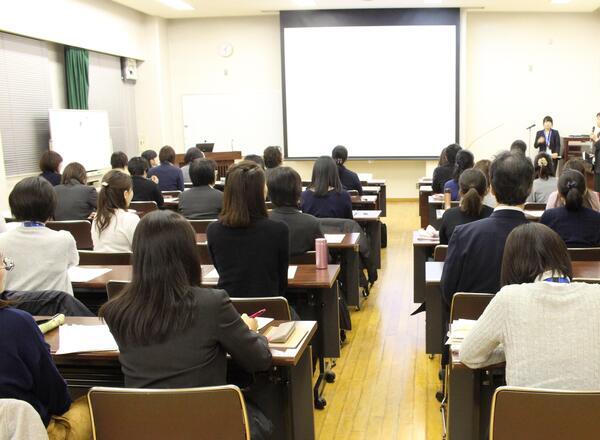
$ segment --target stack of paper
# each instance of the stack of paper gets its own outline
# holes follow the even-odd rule
[[[106,273],[111,271],[111,269],[105,268],[84,268],[76,266],[75,267],[71,267],[68,271],[70,282],[88,282]]]
[[[297,270],[297,266],[289,266],[288,269],[288,280],[294,279]]]
[[[262,317],[258,317],[254,319],[256,319],[258,326],[257,330],[260,331],[274,320],[273,318]]]
[[[328,244],[338,244],[342,243],[343,239],[345,238],[345,234],[324,234],[324,238],[325,238]]]
[[[429,241],[438,241],[439,239],[439,233],[433,226],[429,225],[426,229],[422,229],[417,232],[417,238],[418,240]]]
[[[470,332],[474,326],[477,321],[475,320],[460,319],[452,322],[450,326],[450,330],[447,335],[449,339],[446,341],[446,345],[449,345],[451,351],[454,356],[458,357],[461,345],[464,339]]]
[[[64,325],[59,328],[59,347],[55,354],[81,353],[86,352],[118,351],[118,346],[111,333],[106,325]]]

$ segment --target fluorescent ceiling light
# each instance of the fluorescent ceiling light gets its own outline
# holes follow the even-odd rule
[[[171,8],[178,10],[194,10],[194,7],[191,5],[182,0],[157,0],[161,3]]]

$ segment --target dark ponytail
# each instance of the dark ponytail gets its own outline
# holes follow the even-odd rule
[[[461,174],[459,181],[460,192],[461,196],[460,207],[461,211],[472,217],[478,217],[481,213],[483,205],[483,198],[488,190],[487,180],[484,174],[479,169],[468,169]]]
[[[115,213],[117,209],[122,209],[126,210],[128,208],[124,193],[132,188],[132,181],[130,176],[118,170],[112,170],[103,176],[101,189],[98,196],[96,220],[96,226],[99,234],[107,228],[110,223],[111,218]]]
[[[455,182],[458,182],[461,175],[464,171],[468,169],[473,168],[474,164],[474,156],[470,151],[466,150],[461,150],[456,154],[456,159],[453,178]]]
[[[584,197],[587,192],[584,175],[578,171],[572,170],[566,170],[559,179],[558,184],[558,190],[560,194],[565,201],[565,206],[568,211],[578,211],[584,206]]]

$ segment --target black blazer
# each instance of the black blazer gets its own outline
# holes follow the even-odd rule
[[[300,255],[315,249],[315,239],[324,237],[319,220],[315,217],[311,215],[302,213],[298,209],[290,207],[278,207],[271,211],[269,216],[273,220],[284,222],[288,225],[290,237],[290,254],[293,256]]]
[[[583,207],[579,210],[575,211],[570,211],[563,207],[545,210],[540,220],[541,223],[549,227],[558,233],[568,247],[575,248],[595,247],[600,246],[600,213],[588,208]]]
[[[483,205],[480,215],[476,217],[469,216],[461,210],[459,206],[446,210],[443,215],[439,232],[440,242],[441,245],[447,245],[452,237],[454,231],[457,226],[473,222],[490,216],[493,212],[493,208]]]
[[[207,185],[192,187],[179,195],[179,212],[185,217],[189,219],[199,220],[206,219],[217,219],[221,211],[223,203],[223,192],[217,190]]]
[[[540,148],[540,152],[544,152],[549,150],[549,154],[556,153],[560,155],[561,147],[561,142],[559,133],[556,129],[551,129],[550,136],[550,141],[549,148],[545,147]],[[545,131],[540,129],[536,134],[534,145],[535,148],[537,148],[537,140],[541,137],[545,137]]]
[[[440,166],[436,167],[433,173],[432,180],[432,189],[434,193],[439,194],[444,192],[444,186],[447,181],[453,178],[454,171],[455,165],[446,164],[448,165]]]
[[[98,193],[94,187],[81,184],[81,183],[74,179],[68,184],[61,184],[54,187],[57,197],[57,204],[54,217],[55,221],[76,220],[85,220],[96,210]]]
[[[132,176],[133,191],[134,193],[132,201],[155,201],[158,207],[163,207],[164,199],[158,185],[151,180],[140,176]]]
[[[513,229],[527,222],[524,213],[513,210],[495,210],[490,217],[467,224],[456,227],[449,243],[448,252],[443,271],[441,283],[443,299],[449,307],[453,296],[457,292],[491,293],[495,294],[500,288],[500,275],[502,260],[506,238]]]

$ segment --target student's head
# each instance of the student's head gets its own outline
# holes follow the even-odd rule
[[[572,269],[571,262],[567,248],[564,242],[557,233],[543,224],[532,222],[517,227],[508,235],[504,250],[501,272],[501,282],[502,286],[514,284],[532,283],[541,275],[546,272],[552,272],[552,276],[564,276],[572,278]]]
[[[196,296],[191,288],[201,286],[201,267],[196,245],[195,233],[188,221],[175,212],[164,210],[150,213],[144,216],[137,226],[134,235],[132,245],[132,276],[131,283],[125,287],[122,293],[108,301],[100,310],[100,316],[104,317],[117,339],[125,341],[129,344],[148,345],[162,342],[170,335],[184,331],[192,325],[196,317]]]
[[[153,167],[158,165],[157,157],[158,157],[157,153],[153,150],[146,150],[140,155],[145,159],[146,159],[149,165],[149,167]]]
[[[9,196],[9,205],[12,213],[16,220],[20,222],[27,221],[34,221],[44,223],[53,217],[56,208],[57,200],[56,194],[51,184],[45,179],[41,177],[30,177],[22,180],[15,185]]]
[[[159,152],[159,159],[161,164],[166,163],[168,163],[175,164],[176,154],[172,147],[167,145],[162,147]]]
[[[521,140],[515,140],[511,145],[510,149],[511,153],[512,151],[516,151],[520,152],[525,155],[527,150],[527,146],[525,142]]]
[[[483,197],[486,195],[488,187],[486,177],[480,170],[474,169],[467,169],[461,175],[459,181],[459,189],[461,197],[460,202],[460,210],[472,217],[477,217],[480,215],[483,205]]]
[[[263,155],[264,163],[265,167],[270,169],[275,168],[281,165],[283,160],[281,151],[278,146],[269,146],[264,150]]]
[[[292,167],[278,167],[269,174],[267,181],[267,185],[270,199],[274,206],[279,207],[290,207],[297,208],[299,203],[302,189],[302,184],[300,176]]]
[[[47,172],[60,173],[60,167],[63,161],[62,156],[58,153],[51,150],[46,150],[42,155],[39,162],[39,167],[42,172]]]
[[[113,153],[110,160],[112,169],[118,169],[122,170],[126,168],[127,167],[128,159],[127,155],[123,152],[119,151]]]
[[[110,221],[117,209],[127,210],[133,196],[132,185],[132,181],[130,176],[118,170],[112,170],[107,173],[103,177],[97,203],[96,227],[100,233],[106,229],[110,223]]]
[[[532,162],[522,154],[517,152],[510,152],[506,151],[499,154],[492,163],[490,169],[490,174],[492,189],[498,203],[511,206],[516,206],[524,204],[531,190],[533,180],[534,170]]]
[[[446,156],[446,148],[445,148],[441,151],[438,162],[438,166],[444,166],[448,164],[448,160]]]
[[[551,157],[546,153],[542,152],[537,155],[534,160],[534,178],[538,179],[546,180],[550,177],[554,177],[554,169]]]
[[[551,116],[545,116],[543,120],[543,125],[546,130],[550,130],[553,126],[553,120]]]
[[[445,150],[446,150],[446,158],[449,165],[454,165],[455,163],[458,152],[462,150],[461,146],[457,144],[452,144],[448,146],[447,146]]]
[[[339,145],[332,150],[332,157],[336,164],[340,166],[344,164],[347,161],[348,157],[348,151],[345,146]]]
[[[587,190],[584,175],[578,171],[572,170],[566,170],[560,177],[558,181],[558,191],[565,204],[566,209],[570,211],[578,211],[584,206],[585,195]]]
[[[249,154],[244,157],[244,161],[249,161],[253,162],[257,164],[264,170],[265,168],[265,163],[262,156],[257,155],[253,154]]]
[[[586,171],[585,166],[585,162],[581,159],[571,159],[567,161],[563,167],[562,172],[563,173],[568,170],[574,170],[579,172],[584,175],[585,175]]]
[[[145,176],[149,168],[149,165],[146,159],[142,157],[134,157],[129,160],[127,167],[129,172],[131,176]]]
[[[456,156],[454,172],[453,177],[457,183],[460,177],[460,176],[464,171],[473,167],[474,165],[474,156],[470,151],[466,150],[460,150]]]
[[[231,166],[227,173],[223,202],[223,207],[219,219],[224,226],[235,228],[247,227],[255,221],[267,217],[267,211],[265,202],[266,188],[264,170],[257,164],[250,161],[242,161]]]
[[[328,156],[320,156],[315,162],[313,167],[310,187],[318,197],[325,197],[331,188],[337,192],[341,192],[343,188],[339,176],[338,170],[336,164],[332,158]]]
[[[190,165],[189,172],[192,183],[195,187],[211,185],[215,184],[215,177],[216,165],[214,161],[204,158],[200,158],[193,161]]]
[[[87,174],[86,170],[83,165],[77,162],[72,162],[64,168],[61,180],[61,184],[70,184],[72,180],[74,180],[84,185],[87,183]]]
[[[189,165],[190,163],[196,159],[203,158],[204,154],[200,149],[195,147],[192,147],[187,150],[185,155],[184,158],[184,163],[185,165]]]
[[[486,178],[487,183],[488,187],[489,188],[491,184],[490,173],[490,171],[491,161],[487,159],[483,159],[476,162],[473,168],[477,169],[483,173]]]

